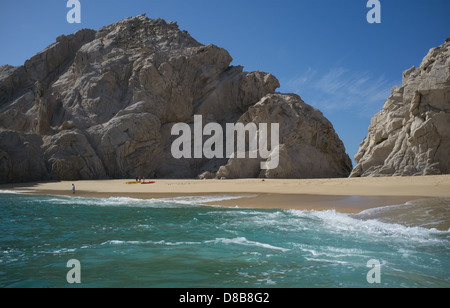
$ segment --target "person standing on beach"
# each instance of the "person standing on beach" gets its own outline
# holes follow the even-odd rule
[[[75,186],[76,185],[72,184],[72,193],[75,194]]]

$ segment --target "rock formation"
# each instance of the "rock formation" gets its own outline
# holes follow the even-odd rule
[[[300,177],[347,176],[352,168],[344,148],[328,121],[316,110],[308,106],[295,96],[273,95],[280,83],[272,74],[260,72],[244,72],[241,66],[230,66],[232,59],[226,50],[213,45],[204,46],[191,37],[186,31],[179,30],[177,24],[159,19],[153,20],[142,15],[123,20],[95,31],[84,29],[72,35],[58,37],[54,43],[18,67],[0,66],[0,183],[55,179],[67,180],[107,178],[133,178],[137,176],[164,178],[194,178],[205,172],[213,177],[222,165],[221,177],[263,176],[270,177]],[[176,122],[193,123],[193,115],[202,115],[204,119],[222,124],[234,123],[241,118],[246,121],[279,121],[286,124],[282,154],[287,160],[280,163],[280,168],[261,174],[255,170],[223,173],[234,168],[235,161],[228,164],[228,159],[173,159],[170,148],[175,137],[171,135],[171,128]]]
[[[279,123],[280,127],[279,138],[279,166],[273,169],[261,170],[258,159],[231,158],[225,166],[220,167],[217,173],[218,178],[223,177],[227,178],[244,177],[251,178],[255,177],[278,178],[322,178],[347,177],[352,166],[343,144],[336,134],[330,122],[323,116],[321,112],[303,102],[299,96],[292,94],[268,94],[256,104],[250,107],[247,112],[242,115],[238,121],[245,124],[252,122],[257,124],[262,123]],[[273,159],[269,156],[268,160]]]
[[[403,73],[402,87],[394,87],[382,110],[374,116],[371,122],[368,135],[361,144],[358,152],[355,157],[357,165],[351,173],[351,177],[366,176],[409,176],[443,174],[450,174],[450,38],[444,44],[429,51],[419,68],[413,67]]]

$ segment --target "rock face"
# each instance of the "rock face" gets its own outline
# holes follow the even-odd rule
[[[152,20],[142,15],[126,19],[98,30],[82,30],[72,35],[58,37],[54,43],[19,67],[0,66],[0,183],[55,179],[67,180],[107,178],[133,178],[137,176],[164,178],[194,178],[205,172],[214,178],[221,165],[228,171],[236,164],[225,159],[174,159],[171,154],[171,145],[176,136],[171,136],[171,128],[177,122],[192,123],[195,115],[202,115],[207,121],[221,124],[234,123],[241,118],[245,121],[279,121],[286,124],[282,154],[286,161],[280,161],[280,168],[262,174],[244,167],[241,172],[220,173],[220,177],[264,176],[269,177],[303,177],[346,176],[351,170],[350,162],[340,141],[328,121],[317,111],[303,103],[297,96],[272,95],[280,84],[272,74],[260,72],[244,72],[241,66],[230,66],[232,59],[226,50],[212,45],[204,46],[191,37],[186,31],[179,30],[177,24],[159,19]],[[313,153],[323,153],[316,161],[312,161]],[[304,159],[311,159],[306,166]]]
[[[262,99],[241,116],[238,122],[246,124],[252,122],[256,124],[265,123],[279,123],[279,162],[277,167],[273,169],[261,170],[258,159],[249,159],[231,158],[225,166],[220,167],[217,173],[217,177],[233,178],[237,177],[290,178],[322,178],[347,177],[352,167],[350,159],[345,153],[345,149],[343,144],[336,134],[330,122],[316,109],[304,103],[299,96],[292,94],[269,94]],[[268,161],[274,158],[269,156]]]
[[[386,101],[382,110],[374,116],[371,122],[368,135],[361,144],[358,152],[355,157],[357,165],[351,173],[351,177],[366,176],[410,176],[444,174],[450,174],[450,38],[444,44],[436,48],[431,49],[419,68],[414,67],[404,72],[402,86],[393,88],[391,96]]]

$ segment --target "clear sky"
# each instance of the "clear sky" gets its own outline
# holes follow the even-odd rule
[[[81,24],[69,24],[66,19],[67,11],[67,0],[44,0],[40,1],[2,0],[0,4],[0,64],[21,65],[32,56],[54,42],[59,35],[73,33],[82,28],[96,29],[128,17],[145,13],[150,18],[162,18],[168,21],[177,21],[181,30],[187,30],[199,43],[216,45],[228,50],[234,60],[232,65],[242,65],[246,71],[258,70],[273,73],[281,82],[280,93],[298,93],[305,102],[321,110],[332,123],[343,142],[351,159],[356,154],[359,144],[367,134],[367,129],[374,114],[381,109],[393,86],[401,84],[402,72],[414,65],[418,67],[429,49],[441,45],[450,35],[450,0],[381,0],[381,24],[368,24],[366,16],[370,9],[366,7],[368,0],[189,0],[81,0]]]

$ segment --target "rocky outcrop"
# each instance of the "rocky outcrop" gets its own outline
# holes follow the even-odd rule
[[[282,108],[289,103],[295,112],[275,115],[266,119],[288,122],[289,138],[283,155],[289,158],[284,169],[301,162],[294,156],[301,152],[308,156],[315,147],[315,140],[337,137],[330,125],[306,139],[304,130],[311,134],[317,122],[309,122],[308,116],[299,109],[309,109],[299,99],[270,97],[280,85],[272,74],[261,72],[245,72],[241,66],[230,66],[232,59],[227,51],[214,45],[202,45],[172,22],[167,23],[160,19],[152,20],[142,15],[123,20],[95,31],[86,29],[69,36],[60,36],[54,43],[19,67],[0,66],[0,183],[50,179],[69,180],[105,178],[133,178],[137,176],[165,178],[193,178],[205,172],[215,176],[220,167],[229,163],[227,158],[207,159],[174,159],[169,148],[175,137],[171,135],[171,128],[177,122],[192,123],[195,115],[201,115],[209,122],[234,123],[250,110],[255,110],[270,101]],[[326,175],[344,176],[348,167],[344,147],[335,148],[338,158],[326,158],[316,174],[310,165],[308,171],[300,170],[304,164],[296,165],[290,172],[280,170],[262,174],[250,172],[256,176],[279,177],[314,177]],[[326,154],[334,144],[321,145]],[[243,119],[258,120],[246,115]],[[318,111],[310,113],[319,118]],[[229,177],[244,175],[230,173]],[[305,145],[305,153],[300,149]],[[314,143],[308,145],[307,139]]]
[[[279,123],[278,166],[272,169],[260,169],[260,159],[250,159],[248,153],[246,159],[238,158],[231,158],[225,166],[220,167],[216,176],[220,178],[251,178],[255,177],[270,178],[324,178],[347,177],[352,168],[351,161],[345,153],[345,147],[335,132],[330,122],[323,116],[321,112],[303,102],[299,96],[294,94],[272,94],[266,96],[242,115],[238,121],[245,124],[254,123],[258,125],[262,123]],[[275,159],[271,154],[267,160]]]
[[[385,103],[382,110],[374,116],[371,122],[368,135],[361,144],[358,152],[355,157],[357,165],[351,173],[351,177],[366,176],[409,176],[443,174],[450,174],[450,38],[444,44],[436,48],[431,49],[419,68],[413,67],[403,73],[402,87],[394,87],[390,96]]]

